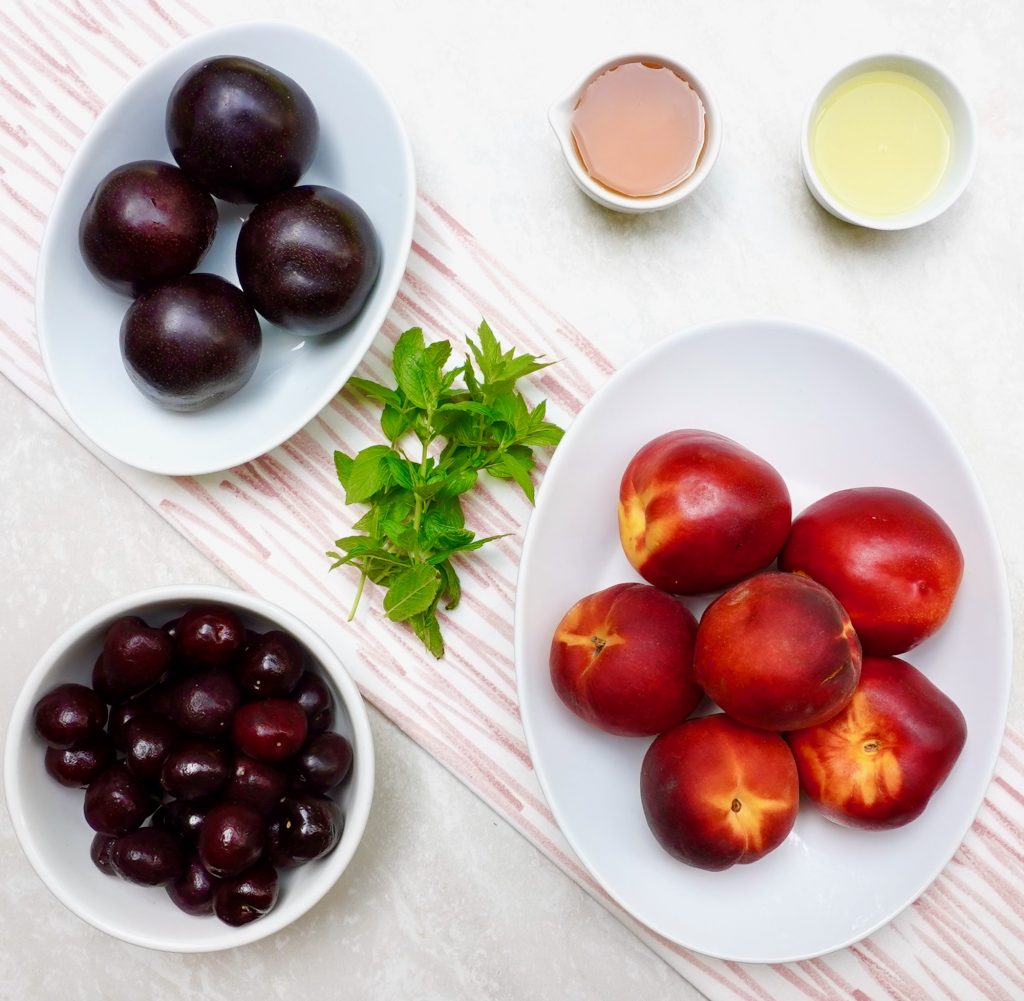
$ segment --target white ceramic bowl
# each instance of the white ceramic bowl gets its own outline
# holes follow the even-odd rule
[[[54,390],[73,422],[101,449],[128,464],[159,473],[178,475],[212,472],[241,464],[277,446],[310,421],[337,393],[375,339],[399,287],[411,245],[415,206],[415,177],[410,145],[394,106],[368,71],[348,52],[322,37],[283,23],[250,23],[221,27],[182,42],[143,70],[101,114],[69,166],[53,207],[41,249],[37,279],[37,323],[43,358]],[[126,375],[119,349],[119,327],[130,300],[100,285],[87,270],[78,250],[78,221],[97,183],[114,167],[140,158],[173,162],[163,131],[167,97],[180,74],[201,59],[222,54],[245,55],[281,70],[306,90],[317,109],[321,132],[316,159],[299,183],[320,183],[344,191],[363,207],[376,228],[382,251],[381,273],[358,320],[338,334],[304,338],[262,321],[264,350],[250,383],[231,398],[200,412],[183,414],[164,410],[144,397]],[[218,202],[220,220],[214,245],[197,270],[217,273],[237,284],[234,255],[237,236],[249,208]]]
[[[709,325],[666,339],[619,371],[577,416],[548,468],[525,539],[516,600],[515,649],[521,713],[534,767],[554,815],[577,855],[611,897],[655,932],[692,950],[741,962],[784,962],[810,958],[851,944],[889,921],[928,886],[957,849],[982,802],[1001,744],[1010,690],[1012,623],[1003,563],[981,492],[966,459],[935,411],[903,378],[857,346],[821,331],[782,320],[750,320]],[[772,462],[789,484],[795,513],[829,492],[851,486],[883,485],[911,490],[933,506],[954,530],[964,553],[966,571],[949,619],[939,632],[905,656],[961,707],[969,732],[961,758],[920,819],[896,831],[871,832],[846,829],[827,821],[806,802],[784,845],[758,862],[715,873],[691,868],[663,852],[646,825],[640,798],[640,763],[651,740],[611,736],[583,723],[562,704],[553,690],[547,665],[551,637],[561,616],[581,596],[618,582],[639,580],[620,548],[616,512],[621,473],[638,448],[666,430],[691,427],[719,431]],[[706,602],[686,602],[698,613]]]
[[[966,188],[974,169],[976,158],[976,126],[973,110],[958,85],[937,66],[920,58],[899,54],[879,54],[859,59],[833,74],[819,90],[806,111],[801,132],[801,155],[803,175],[808,188],[820,205],[836,217],[852,224],[872,229],[893,231],[911,228],[932,220],[951,206]],[[903,72],[922,81],[932,89],[947,109],[952,129],[950,157],[945,173],[936,190],[923,202],[907,212],[879,217],[857,212],[836,199],[825,189],[816,172],[810,146],[812,127],[822,103],[839,85],[859,74],[878,70]]]
[[[27,678],[15,704],[6,736],[4,779],[8,807],[18,839],[38,875],[59,900],[81,918],[106,933],[136,945],[171,952],[208,952],[246,944],[273,934],[301,916],[331,889],[351,860],[363,834],[371,805],[374,782],[374,749],[365,706],[357,688],[337,656],[315,632],[289,612],[251,594],[227,588],[195,585],[174,585],[131,594],[98,609],[68,629],[41,658]],[[230,927],[213,917],[190,917],[173,905],[162,888],[144,888],[104,875],[90,862],[89,849],[93,834],[82,816],[83,791],[59,786],[44,770],[45,743],[34,733],[33,710],[38,698],[57,685],[68,682],[89,683],[92,665],[101,647],[103,634],[111,622],[124,614],[138,614],[151,624],[162,624],[180,615],[188,606],[201,603],[220,603],[237,611],[246,626],[257,630],[280,628],[292,634],[304,647],[310,668],[318,671],[329,686],[335,702],[335,729],[350,739],[354,752],[353,773],[336,798],[346,817],[342,839],[329,856],[281,874],[280,900],[268,915],[242,927]]]
[[[722,142],[722,124],[719,109],[710,90],[690,68],[675,60],[659,55],[646,52],[626,54],[604,61],[582,77],[568,93],[549,108],[548,117],[559,143],[567,166],[577,185],[593,200],[610,209],[629,214],[646,213],[666,208],[683,200],[695,191],[708,175],[716,162]],[[668,191],[656,196],[635,197],[619,194],[595,181],[584,168],[576,151],[571,128],[572,114],[582,93],[591,82],[606,71],[624,63],[640,60],[649,61],[669,68],[686,80],[701,99],[705,110],[705,142],[696,168],[690,176]]]

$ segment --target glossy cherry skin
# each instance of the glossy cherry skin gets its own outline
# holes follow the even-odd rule
[[[306,860],[292,857],[285,846],[284,839],[285,828],[288,821],[281,809],[269,819],[266,831],[265,857],[277,869],[289,869],[305,864]]]
[[[262,63],[240,56],[219,56],[193,65],[176,83],[167,102],[166,137],[174,159],[196,183],[219,198],[236,203],[260,202],[294,185],[309,166],[317,149],[320,128],[315,108],[305,91],[292,79]]]
[[[193,665],[211,668],[220,668],[229,666],[241,650],[246,640],[246,631],[236,613],[224,606],[206,605],[191,607],[178,621],[176,632],[176,650],[182,658]]]
[[[185,869],[185,859],[180,840],[168,832],[152,827],[147,827],[120,836],[113,851],[113,864],[117,873],[130,882],[147,886],[158,886],[163,885],[178,877]]]
[[[102,731],[84,739],[68,748],[47,748],[44,759],[46,770],[56,781],[65,786],[75,788],[85,788],[113,762],[115,755],[114,747],[108,735]]]
[[[181,799],[195,799],[211,795],[221,789],[228,779],[230,771],[228,760],[224,750],[217,744],[196,738],[182,741],[168,755],[162,767],[160,781],[162,787],[168,795]]]
[[[257,638],[244,649],[237,668],[238,679],[245,692],[252,696],[261,698],[286,696],[293,690],[303,674],[303,656],[301,647],[293,637],[281,630],[272,630]]]
[[[84,813],[87,823],[97,832],[110,835],[121,835],[138,828],[156,807],[157,801],[142,781],[131,774],[123,763],[115,763],[98,776],[87,788],[84,803]]]
[[[244,925],[268,913],[277,902],[279,888],[276,870],[269,862],[263,861],[245,872],[221,883],[214,895],[214,912],[221,921],[234,926]]]
[[[74,744],[102,731],[107,719],[107,708],[102,699],[90,688],[81,684],[69,683],[58,686],[39,699],[34,709],[34,723],[37,734],[50,746],[56,748],[69,748]]]
[[[159,779],[164,761],[181,735],[177,728],[167,718],[154,714],[145,714],[133,718],[127,725],[125,729],[126,740],[125,763],[133,774],[144,781],[156,783]]]
[[[213,199],[188,178],[179,168],[170,164],[150,160],[130,163],[115,168],[99,183],[82,216],[79,231],[80,252],[89,269],[98,280],[119,293],[134,296],[159,283],[183,276],[195,269],[210,247],[216,230],[218,215]]]
[[[115,748],[123,753],[127,749],[127,725],[132,719],[152,713],[150,697],[150,692],[146,696],[115,704],[110,708],[107,731],[113,742]]]
[[[224,670],[211,669],[198,672],[181,679],[176,687],[173,700],[173,719],[183,730],[197,736],[215,738],[227,732],[230,723],[242,699],[241,691],[232,674]]]
[[[242,706],[235,715],[232,728],[233,743],[243,754],[261,761],[280,762],[297,753],[304,743],[308,732],[308,722],[305,714],[296,703],[281,699],[269,699]]]
[[[289,190],[256,206],[240,231],[236,252],[236,265],[240,284],[258,312],[272,322],[307,335],[320,335],[343,329],[355,319],[367,301],[379,273],[381,259],[378,236],[368,216],[352,199],[333,189],[316,185],[306,185]]]
[[[327,797],[313,794],[299,794],[285,799],[282,805],[281,816],[283,821],[280,836],[280,847],[287,856],[300,861],[309,861],[323,857],[333,850],[341,838],[344,826],[344,819],[337,804]]]
[[[197,855],[193,855],[188,861],[184,870],[179,876],[166,884],[166,892],[175,905],[188,914],[196,916],[211,914],[213,910],[213,898],[219,883],[203,866]]]
[[[93,686],[99,695],[109,702],[120,702],[149,688],[157,682],[171,666],[173,651],[171,640],[162,630],[150,627],[138,616],[126,616],[112,623],[105,636],[102,658],[94,667]]]
[[[224,790],[225,798],[250,805],[265,817],[277,807],[287,790],[287,776],[283,770],[271,764],[241,754],[236,757],[231,778]]]
[[[262,854],[265,843],[265,821],[257,810],[247,804],[228,801],[217,804],[211,808],[201,829],[198,842],[198,852],[201,862],[210,873],[219,878],[237,875],[255,864]]]
[[[350,773],[353,760],[352,746],[344,736],[331,731],[309,737],[293,765],[292,778],[295,788],[304,791],[326,793],[344,781]]]
[[[198,841],[199,833],[209,811],[214,804],[210,798],[199,798],[195,799],[175,799],[161,805],[154,814],[152,820],[152,825],[177,836],[186,844],[193,845]]]
[[[332,726],[334,719],[333,701],[329,688],[321,677],[312,671],[307,670],[303,673],[298,682],[291,692],[289,697],[301,707],[307,716],[309,733],[323,732]]]
[[[258,362],[262,345],[262,336],[257,316],[240,290],[216,274],[194,273],[156,287],[141,294],[129,308],[122,321],[120,336],[121,356],[128,375],[139,391],[154,403],[171,411],[188,412],[206,408],[235,394],[250,380]]]
[[[114,852],[118,840],[116,836],[97,833],[92,840],[90,848],[90,856],[95,866],[106,875],[113,876],[118,876],[114,863]]]

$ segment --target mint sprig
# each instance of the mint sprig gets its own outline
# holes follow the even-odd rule
[[[361,573],[350,620],[354,617],[367,579],[385,589],[383,607],[390,619],[408,624],[433,655],[441,658],[445,648],[437,615],[439,605],[453,610],[461,599],[461,585],[452,557],[475,550],[501,536],[479,538],[466,526],[460,497],[475,487],[480,472],[516,483],[533,504],[534,448],[557,446],[564,431],[546,419],[545,401],[532,408],[516,387],[519,380],[550,365],[533,355],[502,348],[486,322],[482,322],[463,362],[448,368],[453,346],[447,341],[426,343],[421,327],[404,331],[395,346],[392,359],[395,388],[362,378],[350,378],[348,385],[382,407],[380,421],[387,444],[371,445],[352,457],[336,450],[334,464],[348,504],[368,504],[368,510],[353,526],[355,534],[336,540],[330,569],[351,565]]]

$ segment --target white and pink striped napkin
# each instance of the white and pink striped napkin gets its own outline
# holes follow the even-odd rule
[[[557,829],[533,774],[518,715],[512,648],[514,586],[527,506],[518,494],[496,483],[474,493],[467,509],[472,528],[486,534],[511,533],[460,566],[465,582],[464,602],[445,624],[449,655],[438,665],[407,632],[383,619],[375,602],[365,601],[354,624],[343,622],[353,594],[354,576],[328,572],[324,551],[352,523],[335,480],[332,453],[336,447],[352,451],[375,439],[375,414],[350,394],[342,393],[307,427],[275,451],[243,467],[206,477],[169,479],[139,472],[96,454],[239,585],[297,610],[342,651],[365,696],[628,925],[664,959],[712,999],[954,998],[1024,998],[1024,737],[1009,731],[985,805],[960,851],[933,886],[891,925],[850,949],[820,960],[775,966],[749,966],[710,960],[663,941],[615,908],[576,860]],[[184,0],[150,0],[145,7],[123,0],[68,3],[15,0],[0,11],[0,371],[77,437],[47,383],[34,333],[32,276],[46,214],[69,158],[100,108],[148,58],[206,24]],[[421,195],[411,261],[402,288],[377,344],[359,370],[364,377],[386,378],[390,343],[403,328],[419,323],[434,335],[460,339],[485,315],[502,339],[564,361],[535,378],[534,389],[550,399],[552,419],[568,422],[612,369],[588,340],[525,288],[441,206]]]

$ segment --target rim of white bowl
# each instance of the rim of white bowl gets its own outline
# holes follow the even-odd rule
[[[403,279],[411,250],[416,208],[416,186],[415,167],[410,140],[396,106],[375,75],[350,51],[329,39],[283,20],[264,19],[231,23],[192,35],[167,49],[135,74],[126,86],[132,87],[156,73],[167,62],[222,36],[228,38],[243,30],[268,28],[276,32],[331,45],[362,72],[376,89],[400,139],[403,152],[404,182],[411,195],[403,224],[400,242],[396,244],[396,272],[391,281],[375,287],[372,296],[381,291],[377,304],[365,312],[369,320],[363,341],[351,361],[338,369],[336,383],[333,379],[323,393],[311,397],[305,408],[296,411],[294,417],[281,423],[281,430],[267,435],[258,446],[239,448],[214,467],[167,462],[162,455],[156,454],[143,464],[96,440],[80,424],[64,392],[51,360],[42,309],[54,231],[49,222],[70,196],[66,185],[62,183],[48,212],[37,264],[35,280],[35,314],[40,350],[49,381],[62,407],[83,436],[100,450],[127,465],[162,475],[177,476],[201,475],[226,470],[246,463],[267,453],[289,439],[314,418],[342,389],[378,336]],[[101,126],[117,114],[119,98],[115,98],[102,109],[74,154],[64,174],[70,173],[80,160],[90,155],[102,132]]]
[[[572,176],[581,189],[597,202],[611,209],[631,213],[641,213],[659,210],[678,203],[694,192],[711,172],[720,152],[723,134],[721,114],[717,103],[706,83],[685,64],[671,57],[646,50],[619,55],[602,61],[581,77],[568,93],[550,106],[548,113],[549,122],[557,138],[564,158]],[[655,196],[625,196],[595,181],[583,167],[575,150],[571,129],[571,113],[584,89],[603,72],[623,64],[636,61],[649,61],[658,63],[672,70],[689,84],[701,100],[705,111],[705,142],[694,172],[668,191]]]
[[[779,317],[745,316],[734,319],[709,322],[676,332],[637,355],[610,376],[578,414],[566,432],[566,441],[586,425],[593,403],[619,381],[650,362],[651,358],[672,352],[679,343],[747,325],[793,331],[827,340],[867,359],[890,375],[932,418],[958,458],[982,515],[985,542],[999,574],[999,615],[1009,628],[1002,634],[1002,657],[1013,666],[1012,614],[1004,560],[992,519],[979,481],[965,454],[945,420],[926,396],[900,372],[865,347],[824,327]],[[887,925],[915,901],[931,885],[956,853],[981,807],[994,773],[1006,727],[1013,671],[1006,672],[999,695],[1002,724],[998,731],[978,735],[975,739],[989,743],[984,783],[970,806],[970,818],[952,849],[939,859],[908,900],[868,928],[854,934],[826,950],[794,953],[781,956],[756,956],[697,950],[692,944],[678,941],[669,930],[652,923],[647,925],[653,932],[683,947],[722,961],[777,964],[809,960],[847,948]],[[513,638],[518,697],[525,736],[539,783],[559,829],[579,859],[609,897],[637,920],[644,922],[598,877],[586,851],[582,851],[562,823],[562,811],[551,794],[545,766],[532,752],[536,744],[533,721],[524,698],[525,673],[521,668],[519,654],[526,646],[525,628],[520,611],[519,593],[528,564],[536,558],[534,536],[528,523],[523,544],[517,581]],[[544,478],[548,478],[565,460],[566,450],[556,449]]]
[[[861,57],[833,72],[816,91],[808,105],[802,122],[800,148],[803,177],[815,200],[834,216],[853,225],[881,231],[899,231],[917,227],[933,220],[950,208],[964,192],[973,175],[977,158],[977,125],[974,110],[964,91],[948,73],[931,61],[910,53],[882,52]],[[960,176],[941,197],[934,194],[910,210],[891,216],[874,216],[853,210],[828,192],[818,176],[810,149],[810,138],[813,120],[822,101],[839,83],[862,70],[886,67],[904,69],[935,90],[928,77],[940,82],[946,94],[936,92],[950,116],[956,141],[965,143],[966,158],[960,169]],[[952,108],[947,97],[952,97],[957,106]]]
[[[82,920],[117,939],[153,950],[180,953],[214,952],[242,946],[273,935],[308,912],[333,888],[353,857],[365,831],[373,799],[375,779],[374,743],[364,700],[342,661],[317,632],[289,611],[246,591],[215,585],[177,584],[137,591],[104,604],[68,627],[49,647],[25,678],[9,719],[4,752],[4,781],[7,806],[19,844],[40,879],[55,897]],[[308,896],[296,914],[286,914],[276,908],[258,920],[230,930],[230,941],[203,941],[204,923],[197,919],[195,938],[186,942],[170,942],[137,930],[116,925],[79,897],[67,893],[37,845],[26,820],[18,771],[24,754],[29,750],[24,738],[32,725],[31,714],[46,675],[71,644],[109,619],[132,612],[148,603],[169,601],[210,602],[234,606],[269,619],[297,637],[336,686],[352,724],[354,756],[352,783],[355,795],[346,816],[341,840],[329,855],[315,863],[323,880],[303,890]]]

